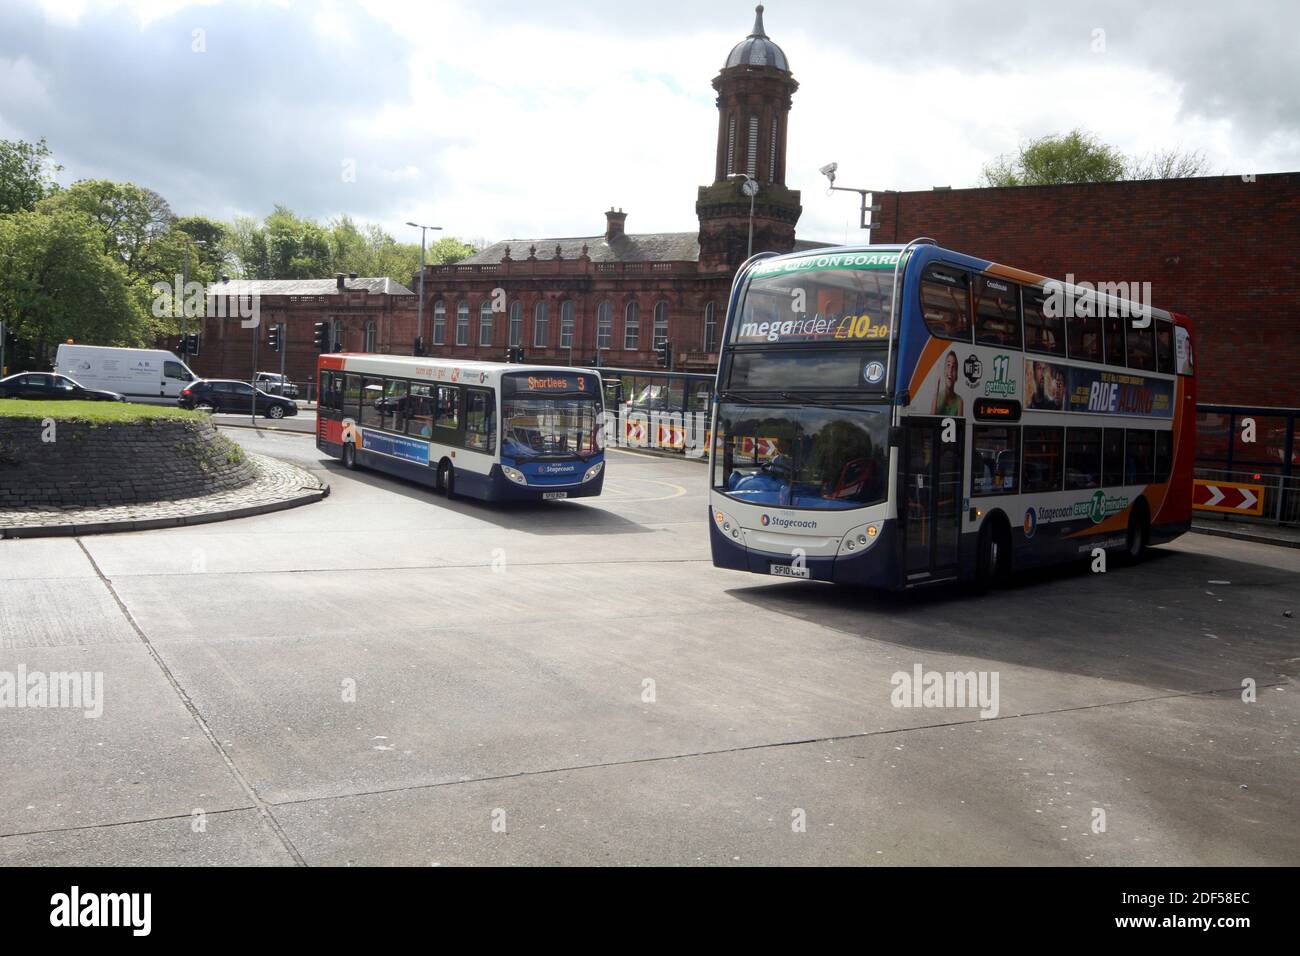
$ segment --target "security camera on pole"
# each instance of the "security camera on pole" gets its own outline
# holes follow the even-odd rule
[[[838,162],[833,162],[819,168],[819,172],[828,178],[829,184],[828,195],[834,191],[844,191],[858,193],[861,198],[861,219],[860,228],[870,231],[879,227],[879,223],[870,221],[868,215],[881,212],[880,204],[869,204],[868,197],[874,195],[874,190],[839,187],[834,185],[838,166]]]

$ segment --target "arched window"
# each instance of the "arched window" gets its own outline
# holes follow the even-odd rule
[[[716,323],[715,304],[711,302],[705,306],[704,317],[703,338],[702,345],[705,352],[714,352],[716,341]]]
[[[493,327],[494,315],[492,309],[492,304],[490,300],[486,300],[480,305],[479,346],[491,346],[493,342]]]
[[[371,320],[366,323],[363,352],[372,353],[377,352],[377,327],[375,321]]]
[[[534,348],[546,348],[549,340],[549,325],[548,306],[545,300],[541,300],[535,305],[534,322]]]
[[[522,303],[517,300],[511,303],[509,311],[509,347],[521,347],[523,342],[523,328],[524,324]]]
[[[653,343],[653,347],[657,349],[661,345],[668,340],[668,302],[661,300],[654,306]]]
[[[777,173],[777,146],[778,124],[774,118],[771,128],[770,151],[769,181],[776,182],[778,178]]]
[[[758,152],[758,143],[759,121],[756,116],[750,116],[747,149],[747,172],[752,177],[756,177],[757,173],[756,167]]]
[[[612,309],[609,302],[600,302],[597,311],[597,328],[598,348],[606,350],[611,349],[612,325]]]
[[[575,315],[574,303],[570,300],[565,300],[561,304],[560,347],[565,348],[571,348],[573,344],[574,321]]]
[[[639,306],[637,302],[633,301],[627,304],[625,311],[625,326],[624,349],[633,351],[639,349]]]
[[[461,301],[458,306],[457,312],[456,331],[456,346],[465,346],[469,344],[469,304],[465,301]]]
[[[437,300],[434,305],[433,344],[441,345],[445,343],[446,325],[446,316],[445,303],[441,300]]]
[[[730,178],[734,173],[735,145],[736,124],[735,117],[731,116],[728,122],[728,133],[726,167],[726,175]]]

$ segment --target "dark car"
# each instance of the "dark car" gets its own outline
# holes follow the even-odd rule
[[[272,419],[278,419],[298,414],[298,408],[295,402],[252,387],[248,383],[234,380],[200,380],[183,389],[178,399],[179,407],[214,412],[249,414],[256,401],[256,413]]]
[[[0,380],[0,398],[43,400],[114,401],[121,402],[127,401],[122,395],[114,392],[90,389],[84,387],[74,380],[61,374],[28,372],[16,374]]]

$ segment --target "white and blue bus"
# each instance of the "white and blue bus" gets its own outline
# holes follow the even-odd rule
[[[463,495],[489,501],[536,501],[596,496],[602,491],[604,470],[602,382],[598,373],[587,369],[478,362],[461,362],[422,357],[363,354],[328,354],[320,356],[317,447],[352,468],[363,466],[427,484],[448,496]]]
[[[919,240],[909,245],[837,248],[752,259],[740,269],[733,287],[718,374],[713,426],[710,526],[714,565],[763,574],[890,588],[906,588],[953,580],[991,584],[1023,569],[1087,557],[1100,548],[1139,557],[1148,544],[1170,540],[1190,527],[1196,398],[1191,327],[1186,318],[1087,284],[1066,284]]]

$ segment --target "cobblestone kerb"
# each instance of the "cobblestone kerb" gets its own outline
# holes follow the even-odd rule
[[[260,455],[245,453],[252,480],[237,489],[170,501],[95,508],[77,507],[0,511],[0,538],[60,536],[145,530],[206,523],[273,512],[320,500],[329,495],[329,486],[305,470],[286,462]]]
[[[210,421],[151,419],[128,423],[97,424],[84,421],[50,421],[0,417],[0,514],[16,510],[76,507],[104,507],[190,498],[235,490],[256,479],[246,453],[235,443],[218,433]]]

